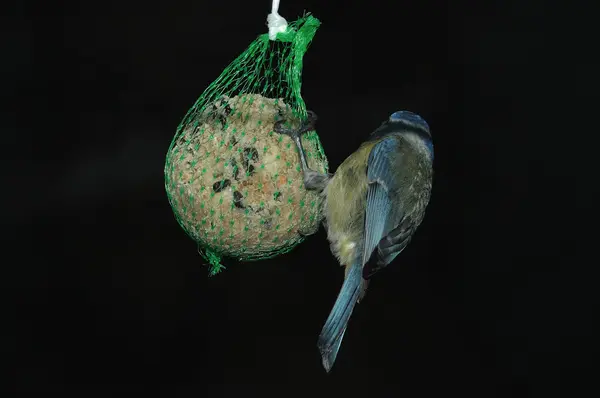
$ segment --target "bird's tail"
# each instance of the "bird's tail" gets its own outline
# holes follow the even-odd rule
[[[355,263],[348,273],[332,310],[329,315],[322,330],[318,340],[318,347],[321,353],[323,365],[327,372],[329,372],[335,361],[350,317],[361,292],[361,285],[363,281],[360,263]]]

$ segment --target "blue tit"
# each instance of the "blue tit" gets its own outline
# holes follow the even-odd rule
[[[430,198],[433,174],[433,145],[429,125],[419,116],[406,110],[394,113],[352,154],[340,165],[333,176],[318,173],[308,168],[300,139],[302,133],[313,130],[317,117],[313,112],[308,112],[308,119],[298,129],[285,129],[281,121],[276,124],[275,131],[288,135],[295,141],[299,154],[306,188],[320,191],[324,198],[324,221],[332,253],[345,268],[345,277],[341,290],[318,339],[318,344],[324,368],[329,372],[335,361],[350,317],[356,304],[364,298],[370,278],[386,266],[407,247],[415,231],[422,221]]]

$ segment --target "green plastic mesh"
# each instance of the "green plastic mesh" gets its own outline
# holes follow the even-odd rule
[[[276,40],[269,40],[267,33],[257,37],[243,53],[229,65],[215,81],[208,87],[188,112],[178,127],[167,154],[165,168],[165,186],[168,198],[178,222],[188,235],[198,243],[199,252],[210,265],[210,274],[214,275],[223,268],[221,262],[223,255],[242,261],[251,261],[273,257],[288,252],[317,230],[321,219],[321,196],[305,189],[297,150],[291,138],[273,131],[275,121],[284,120],[286,127],[297,127],[307,116],[305,104],[301,96],[301,77],[303,57],[321,22],[309,14],[288,25],[286,32],[279,33]],[[302,140],[309,166],[313,169],[324,173],[328,172],[328,162],[315,131],[303,135]]]

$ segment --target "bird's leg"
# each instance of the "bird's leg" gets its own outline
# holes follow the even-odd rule
[[[308,119],[302,123],[298,129],[288,129],[283,126],[284,122],[283,120],[276,122],[274,128],[275,132],[289,136],[294,142],[299,153],[305,189],[322,191],[327,185],[329,178],[326,174],[323,174],[310,169],[307,162],[305,153],[301,141],[301,137],[304,133],[315,130],[315,124],[317,120],[317,115],[311,111],[307,111],[308,115]]]

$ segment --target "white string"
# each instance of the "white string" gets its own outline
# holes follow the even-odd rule
[[[283,17],[278,14],[278,11],[280,0],[272,0],[272,10],[270,14],[268,14],[267,21],[269,32],[269,40],[275,40],[277,33],[285,32],[287,28],[287,21]]]

